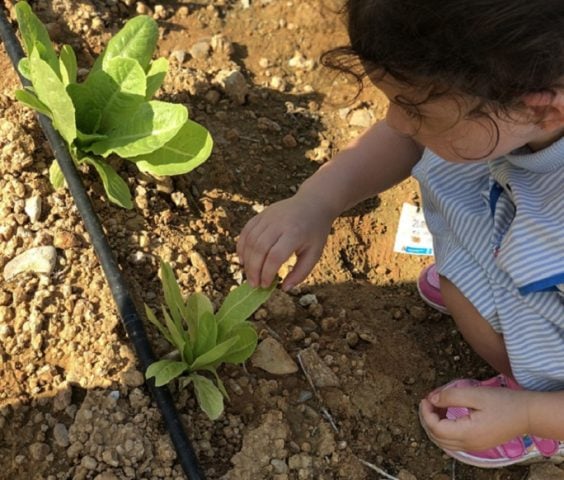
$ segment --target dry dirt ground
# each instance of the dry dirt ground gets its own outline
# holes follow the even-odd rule
[[[347,42],[342,22],[333,5],[314,0],[267,0],[145,3],[127,0],[31,1],[57,44],[70,43],[79,53],[79,65],[87,68],[113,32],[138,12],[155,16],[160,26],[159,56],[169,57],[172,67],[159,97],[186,104],[192,117],[211,130],[216,144],[210,160],[194,172],[168,180],[149,178],[124,163],[119,170],[135,195],[135,208],[127,212],[107,203],[96,177],[86,172],[85,183],[137,301],[155,306],[163,300],[157,276],[158,257],[172,263],[185,293],[202,289],[217,302],[243,277],[234,255],[237,236],[246,221],[266,205],[291,195],[302,181],[374,119],[381,118],[387,106],[382,95],[369,86],[354,100],[355,84],[320,67],[319,56],[326,49]],[[392,245],[402,202],[419,203],[417,186],[411,180],[343,215],[336,222],[323,257],[305,284],[288,294],[278,293],[253,318],[262,339],[276,339],[295,361],[299,352],[317,352],[316,382],[327,384],[314,392],[302,371],[276,376],[252,365],[222,369],[231,398],[221,419],[212,423],[196,407],[191,389],[173,394],[208,479],[384,479],[360,460],[367,461],[400,480],[509,480],[562,478],[563,471],[551,466],[486,471],[454,463],[426,439],[417,419],[418,401],[431,389],[457,377],[486,377],[492,373],[469,349],[448,317],[432,312],[418,297],[414,283],[420,269],[431,260],[392,253]],[[46,174],[53,157],[33,114],[13,99],[18,82],[2,46],[0,53],[0,268],[17,255],[35,246],[52,245],[57,248],[57,264],[51,276],[25,274],[0,284],[0,478],[5,480],[54,479],[177,479],[184,478],[157,410],[149,397],[88,237],[67,190],[54,192]],[[239,70],[246,85],[233,92],[214,81],[220,71]],[[37,219],[26,214],[26,199],[40,197],[43,209]],[[169,350],[151,326],[147,327],[158,354]]]

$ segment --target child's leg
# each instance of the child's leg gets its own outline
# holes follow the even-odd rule
[[[471,345],[475,352],[479,355],[497,371],[506,375],[512,376],[509,360],[502,335],[495,332],[488,322],[483,318],[473,305],[458,289],[454,284],[444,277],[440,275],[440,281],[441,293],[445,305],[457,324],[458,328],[467,342]]]

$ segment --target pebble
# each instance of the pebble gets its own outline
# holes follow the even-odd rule
[[[72,248],[78,247],[81,243],[79,237],[75,234],[71,232],[65,231],[56,231],[53,241],[53,245],[57,248],[65,250]]]
[[[291,374],[298,371],[298,367],[294,361],[279,342],[269,336],[259,344],[255,352],[251,358],[252,365],[273,374],[280,375]]]
[[[201,40],[192,45],[189,52],[192,57],[196,59],[204,59],[208,57],[211,49],[210,41],[206,40]]]
[[[42,200],[40,196],[32,196],[25,200],[24,210],[29,218],[31,223],[34,223],[38,221],[41,215],[42,211]]]
[[[59,423],[54,426],[53,431],[53,436],[56,443],[61,447],[67,448],[70,444],[69,438],[69,434],[66,425]]]
[[[415,475],[408,471],[404,469],[403,469],[399,471],[398,476],[398,480],[417,480],[417,478]]]
[[[98,464],[96,460],[92,457],[88,455],[82,458],[81,462],[81,466],[82,466],[88,470],[95,470]]]
[[[236,103],[240,105],[245,103],[249,90],[246,80],[242,73],[238,70],[220,70],[214,79],[212,83],[219,85],[228,97]]]
[[[53,246],[44,246],[32,248],[17,256],[11,260],[5,265],[3,274],[6,281],[8,281],[20,274],[26,272],[32,272],[42,274],[50,275],[55,268],[57,255],[56,250]]]
[[[286,462],[282,460],[278,459],[272,459],[270,463],[273,467],[275,473],[280,474],[284,474],[288,472],[288,466]]]
[[[349,124],[354,127],[358,127],[365,128],[369,127],[373,122],[372,116],[369,110],[365,109],[360,109],[354,111],[351,115],[349,120]]]
[[[315,294],[304,294],[298,301],[298,302],[301,306],[306,307],[307,307],[313,304],[317,304],[318,302],[317,298]]]
[[[50,452],[50,446],[45,443],[37,442],[30,445],[30,454],[33,459],[39,461],[44,461],[47,456]]]
[[[297,147],[298,144],[296,140],[293,135],[289,134],[286,134],[282,139],[282,143],[284,147],[289,148],[293,148]]]
[[[300,355],[304,369],[310,376],[315,386],[322,388],[323,387],[334,387],[339,386],[340,383],[338,378],[335,374],[319,356],[313,348],[308,348],[300,351]]]
[[[303,340],[306,336],[306,335],[303,329],[299,326],[295,326],[292,328],[291,335],[291,340],[294,341],[298,341]]]
[[[273,320],[288,321],[293,321],[296,315],[296,307],[293,299],[286,293],[278,289],[273,291],[272,295],[264,305],[269,313],[269,317]]]
[[[176,59],[178,63],[178,64],[182,65],[185,60],[187,53],[185,50],[173,50],[170,56]]]
[[[347,332],[346,337],[346,341],[348,345],[352,348],[353,348],[358,344],[359,340],[359,335],[355,332]]]

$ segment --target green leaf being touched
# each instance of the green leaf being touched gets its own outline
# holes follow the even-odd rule
[[[60,79],[48,64],[40,58],[37,49],[34,49],[30,57],[30,72],[32,84],[37,96],[42,103],[45,104],[51,113],[53,125],[70,146],[76,137],[75,111],[73,103],[66,91],[65,87]]]
[[[102,182],[109,200],[118,205],[127,209],[131,209],[133,205],[130,192],[126,182],[121,178],[111,166],[102,160],[91,157],[85,157],[81,160],[91,165],[95,168]]]
[[[203,376],[196,374],[191,374],[192,381],[194,385],[197,400],[200,407],[208,416],[212,420],[216,420],[222,414],[224,407],[223,400],[223,396],[219,389],[214,384],[211,380]]]
[[[136,164],[140,171],[162,176],[177,175],[189,172],[203,163],[210,156],[213,146],[211,135],[203,126],[191,120],[187,120],[186,122],[174,137],[159,149],[151,153],[130,158],[130,160]]]
[[[236,364],[245,362],[253,353],[257,347],[258,336],[254,327],[246,321],[233,327],[229,334],[238,338],[237,342],[232,346],[227,354],[222,357],[222,362]]]
[[[50,39],[49,35],[45,27],[36,15],[32,11],[28,3],[24,1],[20,1],[15,6],[16,15],[19,29],[23,40],[25,50],[29,58],[34,49],[38,50],[41,59],[47,63],[57,76],[60,76],[59,61]]]
[[[140,105],[134,113],[115,118],[116,128],[104,133],[108,134],[108,139],[93,144],[86,150],[105,157],[114,152],[121,157],[128,158],[150,153],[160,148],[175,136],[187,119],[187,110],[183,105],[173,104],[157,101],[151,101]]]

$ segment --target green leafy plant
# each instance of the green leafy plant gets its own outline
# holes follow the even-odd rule
[[[75,163],[92,165],[100,177],[110,201],[126,208],[132,208],[131,194],[126,183],[105,159],[114,154],[135,163],[141,171],[156,175],[176,175],[186,173],[197,167],[209,157],[212,149],[211,135],[204,127],[188,118],[186,106],[151,99],[162,84],[168,69],[168,62],[164,57],[151,61],[158,39],[158,26],[152,18],[145,16],[134,17],[111,39],[83,82],[77,83],[78,68],[76,56],[71,46],[65,44],[57,54],[50,40],[47,30],[25,1],[19,1],[15,8],[20,31],[27,56],[20,61],[18,68],[21,74],[33,84],[15,93],[18,100],[50,118],[53,124],[67,144]],[[50,179],[56,189],[63,185],[63,178],[57,163],[53,162],[50,171]]]
[[[164,322],[159,321],[153,311],[145,304],[146,315],[170,344],[175,347],[178,359],[165,358],[151,364],[145,373],[147,378],[154,377],[156,386],[162,386],[180,376],[180,387],[184,388],[192,382],[198,403],[210,419],[214,420],[220,416],[224,408],[223,398],[228,396],[223,384],[217,373],[217,368],[223,363],[239,364],[251,357],[257,345],[257,333],[252,324],[246,321],[255,310],[268,299],[276,284],[266,289],[250,287],[246,282],[232,290],[225,299],[219,310],[215,314],[211,301],[202,293],[193,293],[184,300],[172,269],[168,264],[161,262],[160,273],[166,306],[162,305],[162,314]],[[210,372],[215,379],[215,383],[202,373]]]

